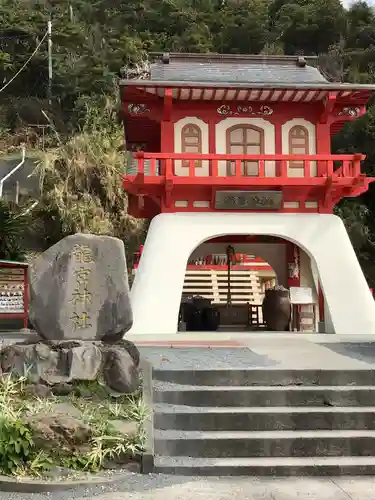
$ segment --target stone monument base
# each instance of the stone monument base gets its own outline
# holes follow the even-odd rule
[[[55,342],[43,340],[36,336],[32,336],[27,340],[7,345],[0,350],[0,364],[2,372],[26,377],[31,383],[52,386],[83,381],[97,381],[106,386],[109,390],[119,394],[129,394],[135,392],[139,386],[139,351],[131,341],[123,340],[113,343],[101,341],[68,340]]]

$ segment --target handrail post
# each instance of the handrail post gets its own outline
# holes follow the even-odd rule
[[[145,439],[145,450],[142,456],[141,469],[141,473],[146,474],[151,474],[154,470],[154,422],[153,418],[154,414],[153,407],[154,402],[153,399],[153,366],[149,361],[142,359],[140,363],[140,368],[142,375],[142,389],[143,403],[147,408],[147,415],[144,423]]]
[[[354,153],[353,170],[353,177],[356,177],[360,175],[361,173],[361,161],[365,159],[365,156],[361,154],[357,153],[355,155]]]

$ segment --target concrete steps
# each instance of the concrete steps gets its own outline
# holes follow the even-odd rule
[[[354,475],[375,474],[375,370],[279,370],[265,369],[209,370],[153,370],[153,430],[154,470],[161,473],[190,475]]]
[[[375,370],[360,370],[356,369],[350,370],[313,370],[309,369],[283,370],[269,368],[259,369],[206,369],[193,370],[158,369],[153,372],[154,380],[196,387],[199,386],[264,386],[315,385],[324,386],[371,386],[375,385]]]
[[[197,429],[204,431],[210,431],[214,429],[218,431],[246,431],[250,429],[255,431],[332,430],[375,430],[375,407],[315,407],[311,406],[299,407],[262,407],[258,408],[250,407],[198,407],[164,404],[156,404],[154,408],[154,425],[157,430],[176,430],[193,431]]]
[[[159,455],[181,456],[215,458],[286,457],[295,456],[302,457],[355,456],[375,456],[375,431],[359,430],[352,431],[330,430],[322,431],[318,430],[310,431],[286,431],[279,431],[180,431],[155,431],[155,452]]]
[[[278,387],[264,386],[224,386],[212,387],[202,386],[201,388],[173,389],[168,389],[154,392],[154,401],[158,403],[166,403],[193,406],[217,406],[228,407],[237,406],[241,407],[310,406],[340,406],[375,405],[375,386],[282,386]]]

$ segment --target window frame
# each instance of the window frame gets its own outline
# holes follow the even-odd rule
[[[195,154],[199,155],[202,154],[203,144],[202,135],[202,131],[200,126],[194,123],[187,123],[182,127],[180,135],[181,135],[181,154]],[[186,139],[190,138],[193,137],[197,137],[197,153],[190,153],[184,149],[187,147],[191,147],[196,145],[190,143],[186,143]],[[190,133],[186,135],[186,131],[191,128],[192,128],[198,132],[196,135]],[[189,160],[182,160],[182,167],[189,167]],[[195,167],[202,167],[202,161],[196,159],[195,163]]]
[[[235,154],[231,152],[231,146],[243,146],[243,152],[239,154],[248,154],[244,152],[247,148],[247,146],[258,146],[260,151],[258,154],[264,155],[265,147],[265,134],[264,129],[255,125],[251,124],[243,124],[239,123],[234,125],[226,130],[226,148],[227,154]],[[243,176],[250,177],[257,177],[259,174],[259,163],[256,161],[245,161],[241,163],[241,171]],[[259,142],[247,142],[246,135],[247,130],[253,130],[259,133]],[[235,142],[231,140],[231,136],[233,132],[238,129],[242,129],[242,142]],[[257,174],[253,175],[248,173],[249,165],[250,164],[258,163],[258,170]],[[233,171],[233,161],[227,161],[227,176],[232,176],[236,174]]]
[[[288,137],[288,150],[290,155],[310,155],[310,142],[309,131],[305,126],[301,125],[295,125],[289,130]],[[293,139],[302,138],[301,136],[293,137],[293,133],[295,130],[299,130],[303,131],[304,138],[304,145],[293,145]],[[304,161],[302,160],[289,161],[289,167],[295,169],[304,169]],[[304,153],[293,153],[293,148],[295,147],[302,148],[306,149]]]

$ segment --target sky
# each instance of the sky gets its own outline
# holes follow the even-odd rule
[[[350,6],[351,2],[352,4],[354,0],[342,0],[343,5],[346,7]],[[367,2],[370,6],[371,5],[375,6],[375,0],[367,0],[366,4]]]

